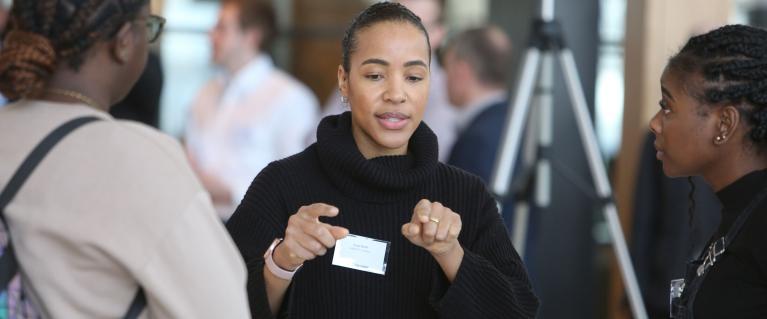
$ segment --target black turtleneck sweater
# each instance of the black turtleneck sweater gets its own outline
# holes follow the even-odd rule
[[[304,318],[533,318],[537,312],[538,301],[532,290],[525,268],[509,239],[493,199],[478,178],[458,169],[438,162],[436,137],[426,125],[421,124],[410,139],[408,155],[380,157],[366,160],[358,150],[351,134],[351,118],[348,112],[342,115],[327,117],[318,126],[317,142],[298,154],[270,164],[254,180],[241,203],[226,225],[246,262],[249,274],[247,287],[252,315],[256,318],[271,318],[263,276],[263,255],[274,238],[283,238],[289,217],[304,205],[321,202],[336,206],[340,212],[336,217],[321,220],[327,223],[348,228],[352,234],[384,240],[391,242],[386,275],[379,275],[332,265],[333,248],[324,256],[306,262],[294,277],[278,317]],[[426,250],[411,243],[401,234],[401,226],[410,220],[415,205],[422,198],[437,201],[461,215],[463,227],[458,239],[466,252],[454,281],[450,283],[435,260]]]
[[[717,257],[716,263],[712,266],[702,284],[694,302],[694,314],[696,319],[715,318],[767,318],[767,200],[763,199],[752,212],[738,234],[722,256]],[[723,206],[721,222],[717,231],[712,237],[710,242],[724,237],[739,215],[751,201],[767,184],[767,171],[756,171],[743,177],[719,191],[717,195]]]

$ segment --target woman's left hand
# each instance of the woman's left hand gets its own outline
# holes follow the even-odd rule
[[[448,255],[461,249],[460,245],[457,239],[461,230],[462,224],[460,215],[438,202],[432,202],[426,199],[422,199],[415,206],[410,222],[402,226],[402,233],[410,242],[427,250],[436,258]]]

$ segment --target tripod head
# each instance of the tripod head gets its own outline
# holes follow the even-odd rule
[[[534,20],[533,27],[529,41],[529,46],[534,47],[542,51],[552,51],[559,50],[565,47],[565,43],[561,25],[554,17],[554,8],[555,0],[541,0],[541,6],[540,17]]]

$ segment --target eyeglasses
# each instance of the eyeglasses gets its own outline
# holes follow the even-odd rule
[[[147,36],[148,42],[151,43],[155,42],[162,32],[166,19],[160,16],[154,15],[150,15],[141,20],[146,20]]]

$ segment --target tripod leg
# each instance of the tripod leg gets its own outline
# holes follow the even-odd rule
[[[511,110],[507,113],[506,124],[496,157],[494,169],[490,186],[494,194],[499,198],[503,198],[508,195],[512,175],[519,148],[523,135],[524,123],[528,116],[531,98],[534,88],[536,74],[540,65],[541,52],[538,48],[530,47],[526,52],[523,61],[522,70],[518,79],[517,88],[510,106]],[[529,203],[523,202],[517,202],[515,209],[515,217],[514,232],[512,241],[520,256],[524,256],[527,221],[527,217],[529,210]],[[509,207],[500,209],[510,209]]]
[[[524,58],[522,71],[518,80],[517,89],[513,96],[511,112],[508,112],[502,140],[497,154],[491,182],[491,189],[497,196],[502,197],[507,195],[510,184],[510,180],[513,170],[521,140],[525,121],[527,117],[535,82],[535,78],[539,65],[541,53],[539,49],[532,47],[527,50]]]
[[[550,148],[553,140],[553,106],[554,102],[553,93],[555,55],[551,51],[547,51],[542,54],[541,63],[541,68],[539,72],[539,78],[535,101],[536,113],[538,114],[537,123],[539,124],[538,129],[536,145],[541,150]],[[537,161],[536,174],[536,188],[534,197],[537,207],[544,208],[550,206],[551,196],[551,166],[548,157],[535,155]]]
[[[540,156],[540,150],[549,148],[552,142],[553,94],[553,69],[555,56],[549,51],[542,51],[540,59],[537,82],[531,102],[531,109],[527,124],[527,131],[524,137],[524,144],[520,146],[522,155],[519,159],[521,163],[520,172],[515,166],[514,182],[512,192],[514,192],[516,201],[513,213],[513,222],[512,241],[520,256],[524,257],[526,253],[529,226],[529,216],[532,209],[531,201],[535,202],[535,207],[542,208],[549,206],[551,197],[550,186],[551,176],[549,159]],[[533,195],[527,194],[527,188],[533,185],[535,186]],[[517,183],[520,176],[525,183],[521,184]],[[532,179],[536,181],[531,184]],[[520,194],[524,196],[516,196]]]
[[[592,121],[588,112],[587,105],[583,91],[577,72],[575,61],[571,51],[565,48],[559,52],[560,61],[578,126],[581,139],[584,145],[591,172],[597,192],[602,199],[610,199],[604,208],[604,213],[612,239],[612,245],[618,260],[632,310],[635,319],[646,319],[647,315],[626,244],[615,204],[612,198],[611,189],[601,155],[599,151]]]

